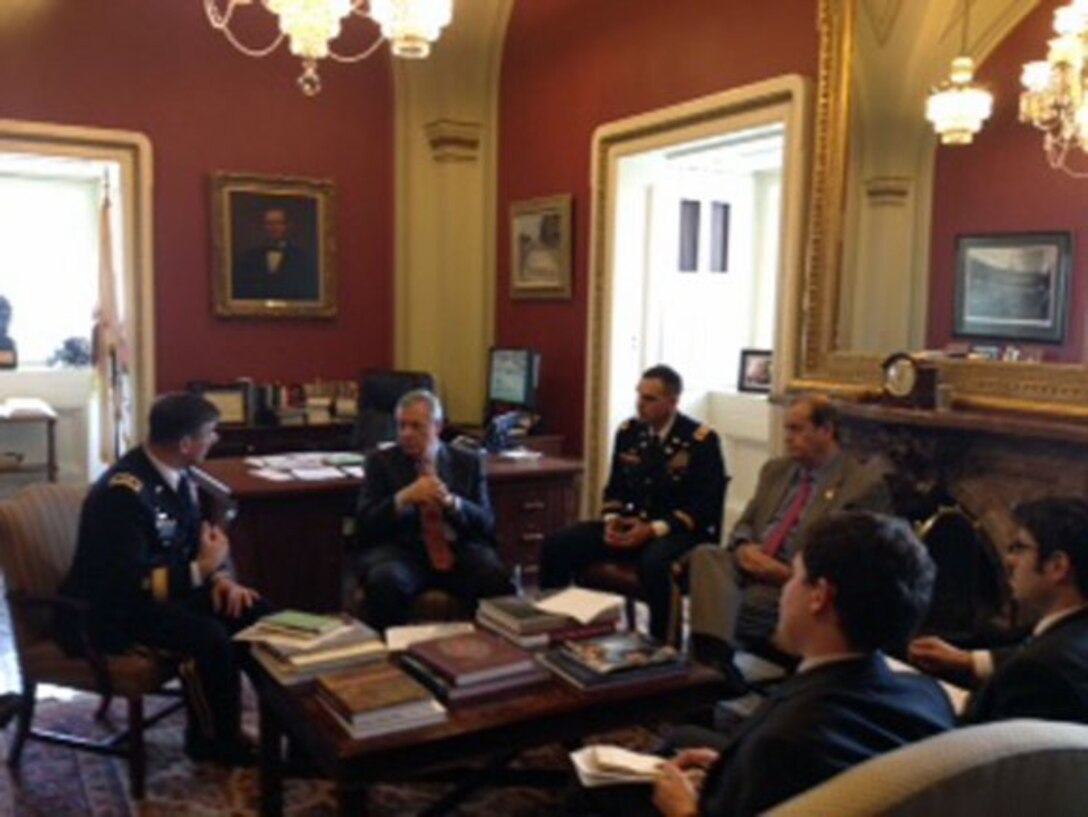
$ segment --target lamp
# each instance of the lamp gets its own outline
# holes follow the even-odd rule
[[[372,55],[384,41],[389,41],[393,55],[405,58],[424,58],[429,55],[431,46],[452,18],[452,0],[226,0],[225,7],[220,0],[204,0],[206,16],[211,26],[222,33],[235,48],[252,58],[269,55],[287,38],[291,53],[301,58],[303,70],[297,81],[304,95],[313,96],[322,89],[317,67],[318,60],[328,58],[345,63],[358,62]],[[247,46],[231,27],[238,7],[254,5],[258,3],[278,18],[279,31],[272,41],[262,46]],[[338,37],[345,22],[353,17],[365,18],[378,26],[380,34],[374,40],[356,53],[339,54],[329,44]]]
[[[1058,36],[1050,40],[1047,59],[1024,64],[1021,78],[1024,89],[1020,97],[1019,121],[1033,125],[1044,133],[1044,149],[1049,165],[1079,179],[1088,177],[1088,172],[1074,170],[1067,165],[1071,149],[1075,147],[1088,152],[1088,106],[1085,99],[1085,68],[1088,38],[1088,0],[1074,0],[1070,4],[1054,10],[1054,28]]]
[[[968,55],[967,42],[970,0],[964,0],[962,35],[960,53],[952,62],[949,78],[931,92],[926,105],[926,118],[933,124],[942,144],[957,145],[970,144],[992,112],[993,98],[989,91],[973,82],[974,60]]]

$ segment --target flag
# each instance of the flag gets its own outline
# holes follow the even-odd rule
[[[113,463],[128,445],[127,425],[125,415],[125,388],[128,371],[128,359],[124,329],[118,307],[116,279],[113,260],[111,203],[108,181],[100,210],[99,281],[98,303],[95,308],[92,347],[92,354],[96,370],[96,395],[98,403],[100,459],[107,463]]]

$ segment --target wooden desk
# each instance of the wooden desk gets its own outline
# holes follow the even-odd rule
[[[263,593],[273,604],[326,612],[343,608],[344,591],[355,584],[346,550],[349,540],[361,480],[353,478],[319,482],[274,482],[253,476],[241,457],[206,461],[193,471],[197,482],[221,510],[233,518],[230,531],[235,567],[241,579]],[[532,461],[488,460],[488,481],[496,514],[500,551],[510,569],[520,568],[526,581],[535,581],[540,545],[545,535],[576,520],[582,463],[571,458],[545,457]]]
[[[418,778],[435,769],[448,768],[472,758],[488,758],[488,771],[501,772],[509,759],[525,749],[560,741],[572,741],[592,734],[654,719],[680,717],[716,702],[723,694],[723,677],[707,667],[694,664],[687,675],[617,690],[583,693],[554,680],[546,686],[490,702],[449,708],[449,719],[444,723],[371,739],[353,740],[315,699],[313,682],[290,688],[279,685],[255,661],[249,660],[246,666],[258,694],[260,717],[260,788],[262,817],[280,817],[283,807],[284,735],[298,744],[321,773],[335,782],[338,814],[345,817],[365,814],[367,787],[373,783]],[[460,784],[453,794],[427,812],[445,812],[471,791],[471,785],[490,782],[479,773],[454,768],[452,778]],[[523,770],[514,780],[523,780],[531,771]]]

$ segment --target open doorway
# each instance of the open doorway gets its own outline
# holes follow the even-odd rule
[[[595,198],[587,419],[588,499],[592,506],[607,468],[611,431],[632,412],[634,386],[642,369],[661,361],[675,367],[686,379],[682,410],[718,429],[733,480],[727,500],[726,523],[730,525],[751,494],[760,464],[775,451],[776,424],[765,394],[739,391],[741,351],[756,349],[774,354],[769,389],[784,384],[792,367],[798,310],[796,288],[801,260],[801,193],[803,189],[806,85],[800,78],[784,78],[696,101],[602,127],[595,138],[595,179],[604,194]]]

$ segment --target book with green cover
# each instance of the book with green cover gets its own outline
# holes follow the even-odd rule
[[[318,636],[343,625],[343,620],[338,616],[314,614],[295,610],[284,610],[261,618],[259,622],[260,626],[292,633],[297,633]]]

